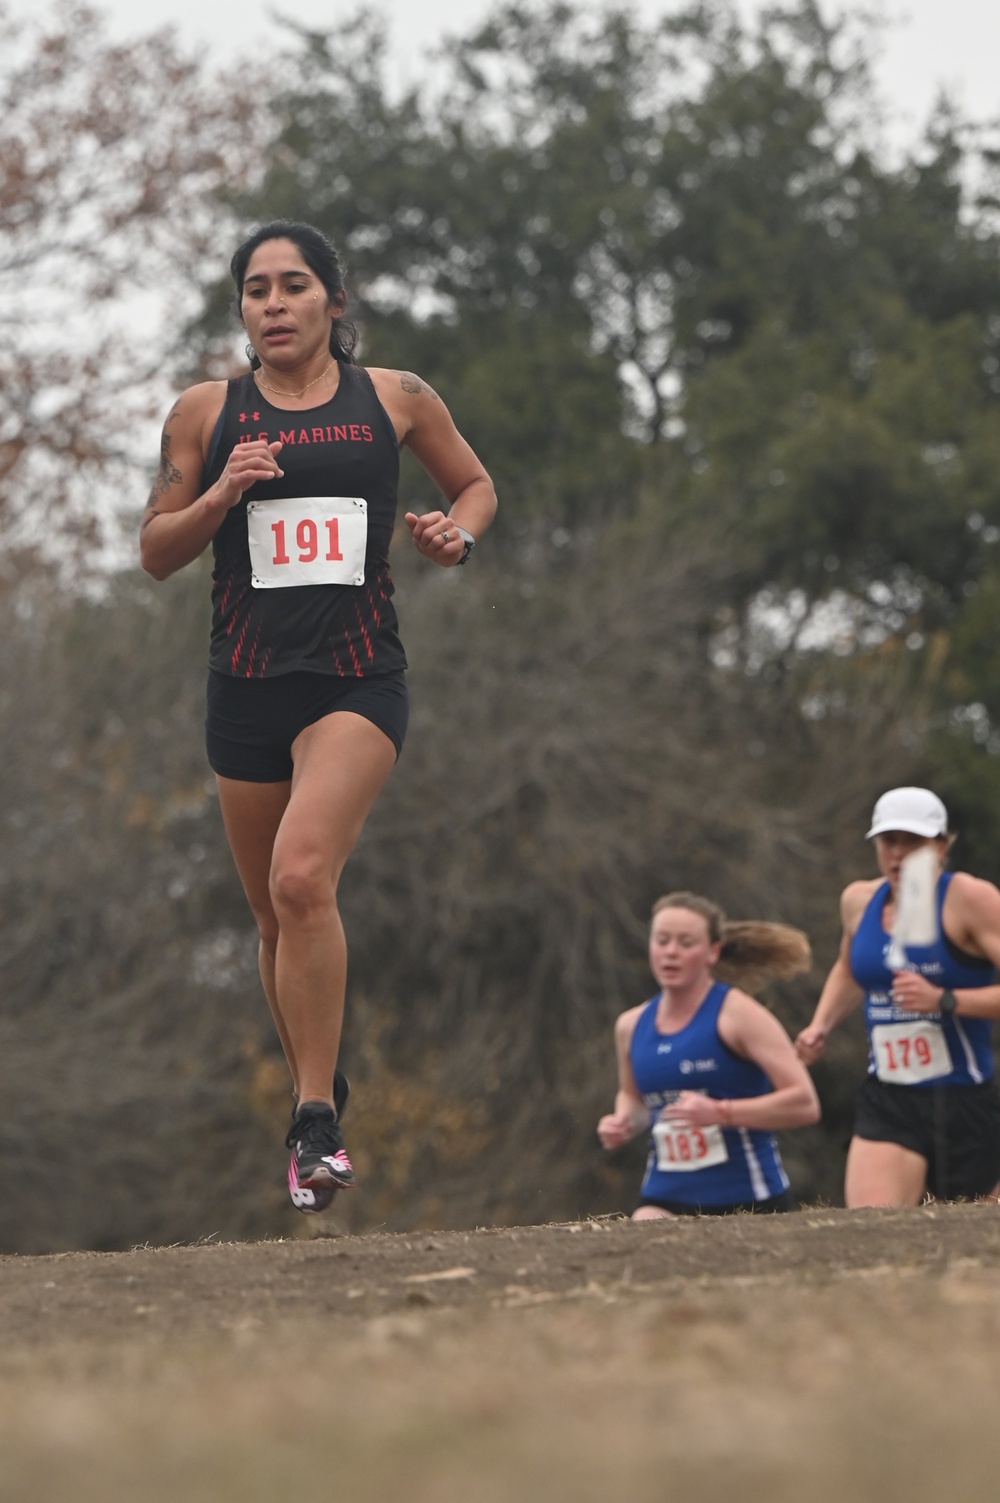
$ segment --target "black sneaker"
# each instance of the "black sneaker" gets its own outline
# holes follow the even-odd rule
[[[354,1187],[354,1172],[345,1148],[337,1113],[323,1102],[305,1102],[298,1107],[286,1140],[286,1146],[292,1149],[288,1177],[290,1197],[297,1208],[305,1212],[317,1212],[327,1209],[338,1190]]]
[[[348,1078],[337,1068],[334,1074],[333,1092],[334,1104],[338,1121],[341,1121],[350,1097],[351,1088]]]

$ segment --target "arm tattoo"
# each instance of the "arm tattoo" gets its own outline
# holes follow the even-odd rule
[[[161,439],[160,462],[158,472],[153,484],[142,523],[142,529],[149,525],[153,517],[161,514],[154,503],[164,498],[172,485],[181,483],[183,479],[182,473],[174,463],[170,455],[171,438],[168,430],[171,422],[179,410],[179,403],[175,403],[165,423]]]
[[[153,494],[160,498],[166,495],[171,485],[181,483],[183,478],[181,472],[173,462],[170,455],[170,436],[164,431],[161,442],[161,454],[159,470],[153,488]]]
[[[417,394],[424,391],[434,400],[439,400],[437,393],[426,383],[414,374],[404,371],[401,375],[401,387],[409,394]]]

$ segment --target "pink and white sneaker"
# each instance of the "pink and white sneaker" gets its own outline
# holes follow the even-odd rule
[[[337,1193],[337,1188],[332,1186],[304,1185],[300,1183],[298,1176],[297,1154],[294,1150],[290,1156],[288,1172],[288,1185],[291,1201],[296,1208],[305,1213],[317,1213],[327,1210],[332,1203]]]
[[[355,1182],[354,1171],[345,1148],[338,1113],[324,1102],[301,1102],[296,1111],[285,1144],[292,1150],[288,1175],[289,1193],[294,1205],[303,1212],[318,1212],[328,1208],[338,1190],[352,1188]]]

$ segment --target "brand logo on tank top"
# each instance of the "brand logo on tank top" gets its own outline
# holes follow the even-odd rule
[[[930,977],[943,974],[944,968],[940,961],[935,960],[919,964],[916,968],[919,974]],[[887,969],[891,969],[887,963],[887,958],[891,944],[891,940],[887,940],[882,949],[882,957]],[[914,969],[911,964],[910,969]]]
[[[695,1072],[716,1071],[719,1067],[717,1061],[713,1059],[701,1059],[697,1060],[685,1059],[681,1061],[679,1068],[683,1074],[687,1074]]]
[[[669,1090],[661,1092],[648,1092],[643,1094],[643,1101],[647,1108],[654,1112],[676,1101],[682,1093],[676,1090]]]
[[[657,1048],[657,1054],[668,1054],[672,1052],[672,1045],[669,1043],[661,1042]]]

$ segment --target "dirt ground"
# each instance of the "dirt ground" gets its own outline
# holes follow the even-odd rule
[[[0,1500],[4,1503],[267,1503],[288,1499],[344,1503],[579,1503],[616,1498],[767,1503],[1000,1498],[1000,1208],[933,1207],[909,1212],[802,1211],[788,1216],[634,1224],[618,1219],[525,1228],[136,1249],[127,1253],[0,1258]]]

